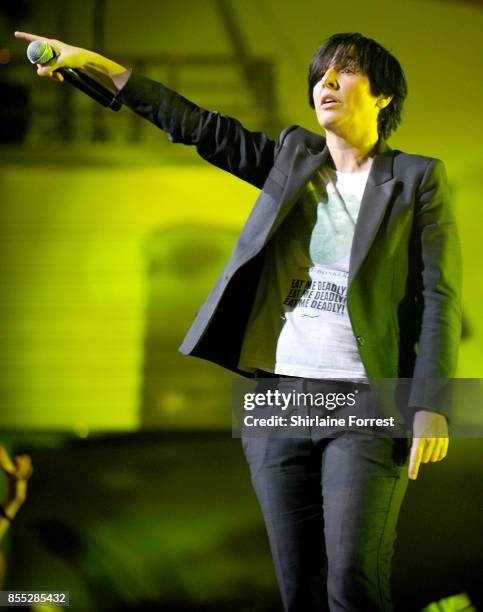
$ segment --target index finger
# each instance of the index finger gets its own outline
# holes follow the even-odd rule
[[[40,40],[46,40],[46,38],[37,35],[19,31],[15,31],[14,36],[19,39],[25,40],[30,42]]]
[[[420,438],[413,438],[413,442],[410,453],[410,458],[408,470],[408,474],[410,479],[415,480],[417,477],[423,453],[424,447],[424,439]]]

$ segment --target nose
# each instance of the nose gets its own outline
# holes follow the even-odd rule
[[[323,87],[331,89],[335,89],[338,87],[337,76],[337,72],[334,67],[329,67],[321,79]]]

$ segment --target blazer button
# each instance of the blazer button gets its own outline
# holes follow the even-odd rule
[[[365,344],[365,338],[362,336],[357,336],[356,339],[359,345],[361,345],[361,346]]]

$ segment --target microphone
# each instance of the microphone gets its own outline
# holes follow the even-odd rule
[[[79,70],[67,67],[63,67],[54,71],[60,73],[64,78],[68,82],[87,95],[104,106],[116,111],[120,109],[122,105],[117,99],[115,94],[103,85]],[[27,57],[31,63],[36,64],[44,65],[54,58],[56,54],[55,50],[45,41],[33,41],[28,45],[27,52]]]

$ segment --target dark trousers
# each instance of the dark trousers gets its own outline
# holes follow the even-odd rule
[[[323,431],[308,427],[305,435],[297,437],[280,437],[269,435],[254,437],[242,431],[243,449],[249,466],[253,485],[261,507],[268,535],[285,612],[316,612],[327,610],[340,612],[391,611],[390,574],[397,519],[408,483],[407,468],[410,440],[404,438],[376,437],[370,432],[341,430]],[[362,400],[359,410],[371,413],[372,394],[368,388],[359,395]],[[319,391],[334,391],[334,383],[317,381]],[[297,379],[306,391],[308,387],[303,379]]]

